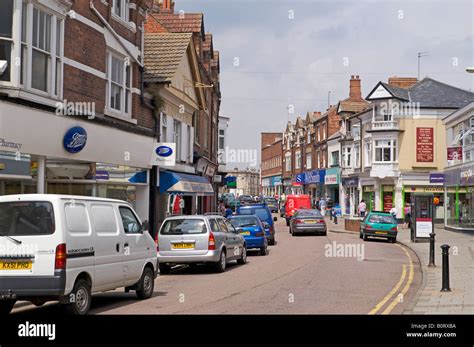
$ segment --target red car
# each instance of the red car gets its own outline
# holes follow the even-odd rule
[[[311,209],[311,199],[309,195],[289,195],[286,197],[285,208],[285,213],[286,225],[289,226],[289,222],[291,218],[298,209]]]

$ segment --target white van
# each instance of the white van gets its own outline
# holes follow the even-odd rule
[[[84,315],[88,312],[91,302],[91,294],[125,287],[126,291],[135,290],[139,299],[146,299],[152,296],[154,288],[154,280],[158,273],[158,266],[156,244],[148,230],[147,222],[142,223],[130,205],[124,201],[80,196],[69,196],[42,194],[0,196],[0,313],[9,314],[17,300],[30,301],[39,307],[47,301],[59,301],[69,313]]]

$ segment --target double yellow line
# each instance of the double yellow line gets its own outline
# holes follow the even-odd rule
[[[411,256],[407,250],[403,247],[398,244],[395,244],[399,247],[404,251],[407,256],[409,260],[409,270],[408,279],[405,285],[401,291],[391,302],[385,309],[381,314],[384,315],[390,314],[390,313],[396,306],[400,302],[399,297],[401,293],[403,299],[405,295],[409,289],[414,277],[414,267],[413,262]],[[377,314],[381,309],[399,290],[405,280],[407,273],[407,265],[404,264],[402,267],[402,273],[400,278],[396,285],[368,314],[371,315]]]

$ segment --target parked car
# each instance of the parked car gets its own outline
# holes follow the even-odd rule
[[[272,213],[278,213],[278,200],[272,197],[266,197],[264,200],[265,205],[267,205]]]
[[[289,231],[294,237],[298,234],[309,233],[318,233],[323,235],[327,235],[327,228],[326,223],[322,215],[319,210],[313,209],[302,209],[296,211],[292,217],[290,221]]]
[[[240,205],[246,205],[254,203],[254,200],[251,195],[243,195],[239,196]]]
[[[39,194],[0,196],[0,312],[6,314],[10,312],[17,300],[30,301],[39,307],[47,301],[59,301],[68,312],[73,314],[84,315],[89,311],[93,294],[113,290],[124,286],[127,290],[135,290],[139,299],[148,299],[153,295],[154,281],[158,273],[156,246],[153,238],[148,231],[147,221],[142,223],[131,206],[124,201],[89,197]]]
[[[265,229],[263,224],[261,220],[257,216],[249,215],[230,216],[229,220],[236,230],[245,238],[246,242],[247,249],[259,249],[261,255],[267,255],[268,251],[267,250],[268,242],[267,238],[265,234]]]
[[[289,195],[286,197],[285,208],[285,213],[286,225],[289,226],[291,218],[296,211],[296,210],[301,209],[311,209],[311,200],[309,195]]]
[[[256,215],[260,218],[262,222],[266,222],[268,225],[264,228],[270,245],[275,245],[275,236],[274,221],[277,221],[277,217],[273,218],[270,209],[266,205],[262,204],[253,204],[255,205],[242,206],[237,209],[237,215]]]
[[[380,211],[370,211],[365,217],[362,221],[360,227],[360,236],[364,241],[368,241],[368,237],[381,237],[386,238],[390,242],[395,243],[398,231],[397,227],[397,223],[393,216],[389,213]]]
[[[221,216],[217,215],[201,215],[175,216],[166,218],[161,227],[157,236],[159,267],[162,274],[169,273],[173,265],[180,264],[187,264],[208,263],[213,264],[218,272],[224,272],[228,262],[235,260],[240,264],[245,264],[247,260],[246,243],[245,239],[232,225],[229,221]]]

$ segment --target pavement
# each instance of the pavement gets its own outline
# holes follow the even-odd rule
[[[399,243],[411,249],[416,255],[421,265],[422,281],[420,288],[407,307],[403,314],[474,314],[474,234],[449,231],[440,226],[435,226],[435,267],[428,267],[429,261],[429,242],[411,242],[409,229],[399,225],[399,233],[397,239]],[[444,244],[451,245],[449,258],[450,268],[450,292],[441,292],[442,284],[442,252],[440,246]],[[344,229],[344,218],[338,218],[338,225],[334,224],[326,218],[329,227],[333,232],[346,233],[355,233]]]

